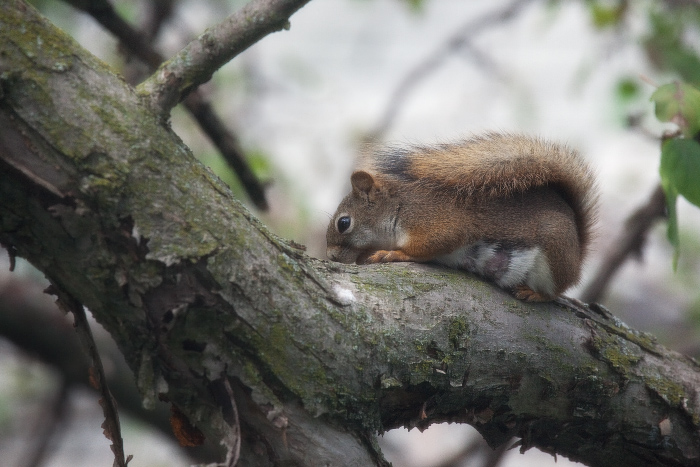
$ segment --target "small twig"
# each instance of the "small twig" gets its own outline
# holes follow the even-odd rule
[[[214,111],[210,104],[199,91],[193,90],[184,103],[185,106],[204,132],[218,149],[228,164],[237,175],[245,191],[258,209],[265,211],[269,208],[265,194],[264,188],[246,162],[244,154],[234,133],[230,131]],[[137,57],[154,70],[164,61],[164,57],[151,46],[150,40],[156,32],[157,25],[151,24],[162,20],[165,13],[170,10],[160,11],[152,16],[159,17],[148,22],[147,31],[141,32],[137,30],[121,18],[110,4],[98,0],[86,3],[78,0],[66,0],[75,7],[87,13],[116,37],[127,51]],[[167,6],[171,1],[167,0],[154,3],[160,4],[164,2]]]
[[[139,92],[148,98],[155,109],[165,115],[179,102],[183,100],[193,89],[208,81],[216,70],[253,44],[270,33],[289,28],[289,17],[310,0],[253,0],[220,23],[210,28],[186,46],[174,57],[161,65],[158,70],[138,87]]]
[[[371,141],[380,139],[381,135],[388,129],[406,100],[407,95],[423,80],[430,74],[436,71],[442,62],[456,51],[468,47],[474,37],[493,26],[499,25],[512,18],[527,4],[534,0],[515,0],[502,9],[488,13],[475,19],[471,19],[459,28],[449,39],[430,55],[414,67],[403,79],[392,94],[382,117],[374,130],[370,131],[366,139]]]
[[[150,65],[126,46],[126,42],[122,36],[132,37],[134,33],[140,36],[143,42],[149,46],[148,54],[162,56],[153,46],[163,26],[173,15],[176,0],[151,0],[145,2],[145,12],[139,26],[135,29],[124,22],[116,23],[127,28],[109,31],[120,39],[119,48],[124,50],[126,58],[122,73],[126,80],[134,86],[140,82],[154,70],[158,64]],[[113,9],[107,14],[116,16],[117,12]]]
[[[126,467],[132,456],[130,455],[125,459],[119,419],[116,401],[110,393],[101,360],[82,304],[69,294],[52,284],[45,292],[57,296],[56,303],[64,313],[72,313],[75,321],[74,326],[83,347],[91,361],[90,373],[89,377],[91,385],[103,395],[99,402],[103,410],[105,420],[102,425],[104,436],[112,442],[111,449],[115,456],[114,467]]]
[[[581,300],[585,302],[601,301],[612,278],[622,264],[629,256],[634,254],[639,255],[646,238],[646,234],[656,221],[665,217],[666,213],[665,195],[661,186],[657,186],[646,203],[635,211],[626,221],[620,237],[613,245],[610,251],[608,251],[594,276],[593,280],[588,285],[581,294]]]
[[[237,406],[231,385],[227,378],[223,377],[224,386],[228,397],[228,402],[224,408],[222,408],[226,422],[228,423],[231,429],[228,440],[229,446],[229,451],[227,455],[226,463],[227,467],[235,467],[237,464],[240,457],[241,441],[240,423]]]

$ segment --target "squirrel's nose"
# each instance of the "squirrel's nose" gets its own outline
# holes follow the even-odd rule
[[[328,258],[333,261],[347,264],[354,263],[357,258],[357,253],[354,249],[345,248],[339,245],[332,246],[328,246],[326,252]]]
[[[337,246],[328,246],[326,252],[328,259],[332,260],[333,261],[338,261],[339,254],[341,249]]]

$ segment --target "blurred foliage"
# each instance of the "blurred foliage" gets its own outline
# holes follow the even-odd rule
[[[599,29],[623,29],[636,19],[646,19],[646,32],[638,39],[649,61],[658,71],[670,73],[687,82],[700,84],[700,58],[697,53],[700,37],[700,7],[696,2],[684,1],[645,1],[631,2],[627,0],[585,0],[593,25]]]
[[[674,269],[676,269],[680,250],[680,241],[678,233],[678,223],[676,207],[677,196],[681,195],[696,206],[700,206],[700,144],[691,139],[671,138],[663,143],[660,167],[660,173],[663,187],[666,195],[668,218],[668,238],[674,248],[673,263]]]
[[[616,88],[616,94],[619,100],[623,102],[630,102],[634,101],[639,97],[641,93],[639,83],[637,79],[629,77],[624,77],[618,81]]]
[[[628,0],[614,1],[586,0],[586,4],[589,10],[594,26],[600,29],[616,26],[622,21],[628,8]]]
[[[425,0],[401,0],[401,2],[406,4],[411,10],[416,12],[421,11],[425,3]]]
[[[700,145],[697,141],[700,131],[700,90],[690,84],[679,82],[675,82],[661,86],[652,94],[651,99],[654,103],[656,116],[661,122],[672,122],[678,126],[678,131],[666,137],[662,144],[660,170],[661,182],[666,196],[668,215],[668,238],[674,248],[673,265],[676,270],[680,249],[680,239],[678,233],[678,221],[676,207],[677,196],[682,196],[696,206],[700,207]]]
[[[677,74],[683,80],[691,83],[700,84],[700,58],[697,53],[698,43],[698,34],[700,34],[700,6],[695,5],[686,7],[655,9],[649,12],[650,33],[643,39],[643,45],[648,58],[657,69]]]
[[[664,136],[661,147],[660,162],[660,178],[667,199],[668,221],[668,238],[674,249],[673,268],[677,268],[680,249],[676,203],[678,196],[682,196],[696,206],[700,206],[700,116],[700,62],[700,6],[696,2],[682,1],[631,2],[627,0],[584,0],[592,22],[597,29],[633,30],[629,25],[641,18],[646,20],[646,27],[641,37],[631,39],[638,40],[649,62],[662,76],[671,75],[676,81],[658,87],[651,97],[658,121],[674,123],[679,131]],[[625,76],[618,81],[615,93],[620,101],[633,102],[640,94],[638,81]]]

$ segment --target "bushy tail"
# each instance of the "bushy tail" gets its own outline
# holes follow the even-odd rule
[[[482,136],[476,136],[456,143],[398,148],[388,148],[372,155],[371,162],[374,169],[386,176],[409,184],[428,193],[452,188],[454,196],[462,198],[483,196],[488,197],[508,196],[534,188],[547,186],[558,191],[574,211],[581,245],[584,251],[590,244],[593,225],[596,219],[597,193],[594,174],[588,165],[575,150],[565,146],[522,135],[510,134],[488,133]]]

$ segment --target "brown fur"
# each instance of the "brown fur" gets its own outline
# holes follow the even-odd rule
[[[365,154],[359,168],[353,175],[353,192],[342,201],[327,233],[329,257],[343,262],[426,261],[481,240],[515,245],[524,248],[540,247],[548,261],[558,294],[578,281],[582,262],[589,247],[596,203],[593,174],[576,152],[568,148],[525,136],[492,133],[452,144],[391,149]],[[353,218],[353,228],[341,234],[335,224],[342,213]],[[408,236],[408,243],[399,246],[402,231]]]

